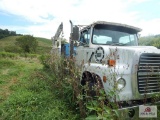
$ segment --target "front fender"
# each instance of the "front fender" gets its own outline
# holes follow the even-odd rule
[[[132,99],[132,93],[131,78],[133,75],[131,73],[131,69],[129,68],[125,69],[124,65],[118,65],[114,67],[112,65],[112,67],[107,65],[103,65],[98,63],[85,63],[83,67],[83,71],[89,71],[91,73],[97,74],[101,79],[101,81],[103,85],[104,89],[107,95],[108,93],[108,91],[113,90],[114,86],[114,81],[116,81],[120,78],[123,77],[126,81],[126,85],[124,89],[119,92],[118,93],[117,97],[117,101],[122,101]],[[103,81],[103,76],[106,76],[107,80],[108,81]],[[117,94],[116,92],[115,94]]]

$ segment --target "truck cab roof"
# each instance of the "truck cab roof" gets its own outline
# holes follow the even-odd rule
[[[84,27],[81,31],[82,31],[87,28],[92,26],[101,25],[107,25],[105,26],[109,25],[108,26],[118,27],[127,28],[132,30],[136,32],[140,32],[143,30],[137,27],[132,26],[125,24],[112,22],[100,21],[96,21],[98,22],[93,22],[93,23],[89,25]]]

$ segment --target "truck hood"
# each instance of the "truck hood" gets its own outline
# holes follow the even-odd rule
[[[140,56],[143,53],[160,53],[160,50],[155,47],[151,46],[98,46],[100,47],[96,48],[95,53],[95,57],[94,55],[96,62],[100,62],[100,63],[108,65],[108,60],[115,60],[116,62],[116,66],[118,67],[123,66],[125,68],[127,67],[128,72],[126,70],[126,74],[127,73],[132,71],[129,70],[133,70],[132,68],[136,66],[138,64]],[[136,71],[135,69],[134,71]]]
[[[99,46],[101,47],[105,50],[104,51],[103,53],[102,51],[102,56],[104,52],[104,57],[103,58],[107,59],[105,60],[111,59],[115,59],[119,61],[120,62],[127,63],[125,62],[129,61],[133,59],[133,57],[138,57],[139,59],[140,54],[145,53],[160,53],[160,50],[155,47],[151,46]]]

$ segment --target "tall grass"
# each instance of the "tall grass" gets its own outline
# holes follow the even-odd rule
[[[5,52],[0,52],[0,59],[5,58],[17,58],[19,55],[15,53]]]
[[[79,114],[81,118],[92,119],[104,119],[102,118],[112,119],[116,117],[117,115],[116,109],[115,112],[114,110],[113,112],[111,107],[108,106],[112,105],[113,107],[114,103],[111,103],[107,105],[105,104],[106,96],[103,89],[100,90],[97,85],[94,85],[92,90],[87,82],[83,87],[81,84],[80,77],[81,79],[81,69],[76,67],[74,64],[75,63],[74,59],[66,59],[57,55],[53,54],[54,55],[41,56],[40,58],[45,70],[50,71],[47,73],[51,72],[54,78],[50,83],[52,86],[52,88],[55,88],[56,96],[60,98],[65,101],[72,110],[77,111],[76,113]],[[97,94],[94,97],[89,93],[93,92],[93,88],[95,90]],[[114,97],[114,93],[110,95]]]

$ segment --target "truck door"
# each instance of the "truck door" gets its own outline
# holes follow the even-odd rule
[[[76,54],[75,58],[76,56],[76,61],[77,65],[81,65],[80,66],[87,62],[88,59],[87,54],[88,54],[87,51],[89,49],[90,37],[90,29],[85,29],[87,30],[82,31],[80,36],[79,45],[76,50]]]

